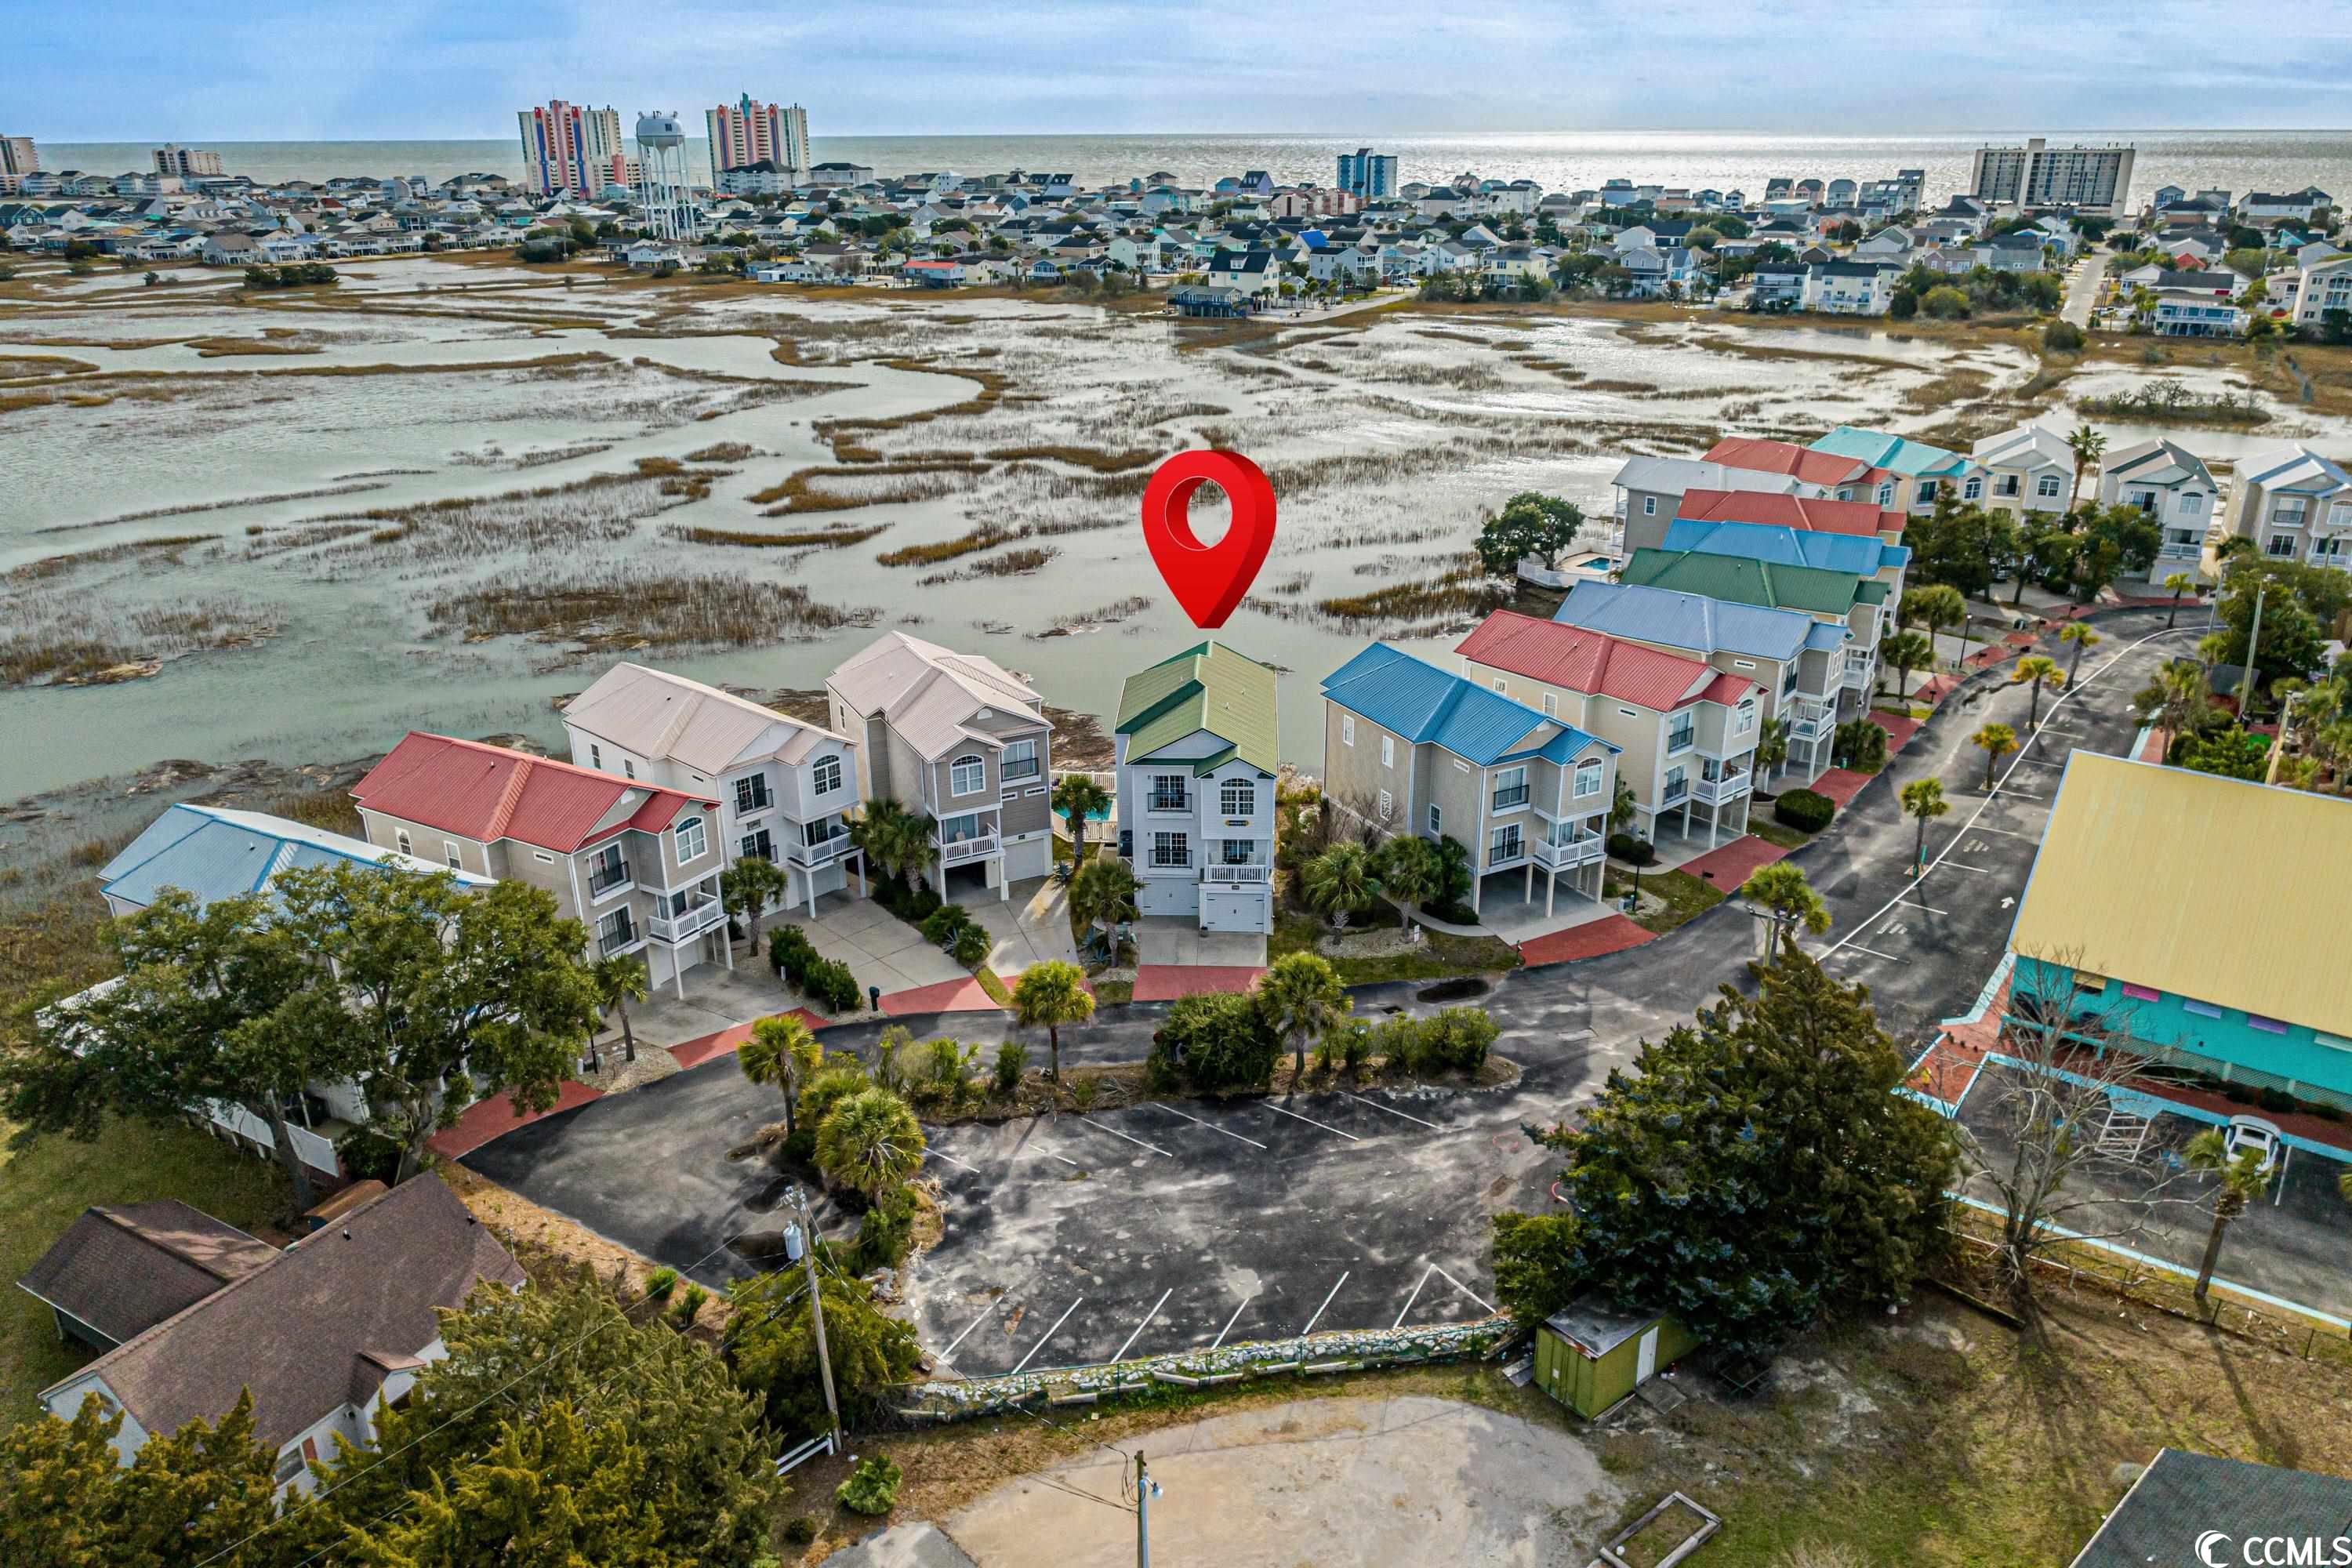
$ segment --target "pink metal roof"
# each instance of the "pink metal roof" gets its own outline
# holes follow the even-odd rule
[[[352,791],[361,806],[482,843],[509,838],[566,853],[629,828],[656,832],[667,826],[688,804],[714,805],[716,801],[484,743],[412,731]]]
[[[1870,501],[1844,501],[1759,492],[1693,489],[1684,493],[1676,515],[1679,520],[1756,524],[1865,537],[1902,527],[1902,513],[1884,512]]]
[[[1458,645],[1456,651],[1472,661],[1570,689],[1609,697],[1664,711],[1703,696],[1717,700],[1736,701],[1753,683],[1727,675],[1718,677],[1709,665],[1589,630],[1507,611],[1496,611]],[[1729,679],[1740,689],[1729,698],[1715,696],[1715,689]]]
[[[1753,437],[1727,437],[1720,440],[1705,456],[1705,459],[1729,467],[1790,475],[1805,482],[1831,486],[1851,480],[1864,473],[1866,466],[1855,458],[1817,451],[1790,443]]]

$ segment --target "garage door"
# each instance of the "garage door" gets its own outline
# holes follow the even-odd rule
[[[1204,886],[1201,891],[1201,930],[1217,931],[1264,931],[1266,928],[1265,890],[1257,888],[1235,889]]]

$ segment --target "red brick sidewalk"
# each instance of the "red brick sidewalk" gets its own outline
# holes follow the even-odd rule
[[[1569,930],[1536,938],[1519,944],[1523,962],[1528,967],[1588,959],[1626,950],[1654,940],[1654,934],[1622,914],[1612,914]]]
[[[722,1055],[732,1054],[751,1037],[756,1020],[671,1046],[667,1048],[681,1068],[690,1068]],[[812,1030],[823,1029],[830,1022],[804,1009],[792,1009],[774,1016],[796,1017]]]
[[[880,1012],[894,1016],[938,1013],[996,1011],[1001,1007],[975,978],[939,983],[883,994],[880,999]]]
[[[1243,993],[1251,989],[1266,970],[1257,966],[1148,964],[1139,966],[1132,994],[1132,1001],[1171,1001],[1191,994],[1215,993]]]
[[[1809,787],[1831,800],[1841,810],[1849,805],[1874,775],[1863,773],[1841,767],[1832,767],[1825,772]]]
[[[432,1135],[426,1146],[444,1159],[456,1160],[499,1136],[556,1111],[567,1110],[602,1097],[602,1092],[576,1080],[566,1080],[560,1085],[558,1104],[551,1111],[517,1115],[510,1095],[503,1094],[476,1102],[464,1110],[454,1126]]]
[[[1923,725],[1923,721],[1905,716],[1892,714],[1874,710],[1868,715],[1872,721],[1888,733],[1890,751],[1899,751]]]
[[[1783,858],[1790,851],[1754,835],[1746,835],[1682,865],[1679,869],[1709,881],[1720,890],[1728,891],[1741,886],[1757,868]]]

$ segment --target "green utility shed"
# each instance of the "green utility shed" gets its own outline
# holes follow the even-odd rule
[[[1662,1312],[1622,1310],[1599,1294],[1586,1294],[1547,1320],[1537,1331],[1533,1372],[1538,1387],[1588,1418],[1596,1417],[1634,1391],[1635,1387],[1697,1347],[1699,1341],[1678,1322]]]

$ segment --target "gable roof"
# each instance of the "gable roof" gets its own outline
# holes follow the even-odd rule
[[[2071,755],[2010,937],[2011,950],[2030,953],[2076,952],[2079,968],[2226,1007],[2237,1008],[2338,1035],[2352,1036],[2352,976],[2327,921],[2278,921],[2275,910],[2332,908],[2352,879],[2352,804],[2342,799],[2088,752]],[[2150,858],[2126,853],[2126,846],[2160,841],[2199,845],[2196,857]]]
[[[1971,447],[1971,457],[1985,467],[2037,464],[2072,467],[2075,452],[2067,443],[2067,434],[2053,426],[2037,422],[2031,422],[1978,441]]]
[[[1325,697],[1414,743],[1433,743],[1481,766],[1534,756],[1562,763],[1595,742],[1614,752],[1620,749],[1494,691],[1383,643],[1375,642],[1323,680]]]
[[[1043,700],[1032,688],[983,656],[962,654],[893,630],[835,668],[826,684],[861,716],[879,716],[927,761],[934,760],[963,743],[1001,744],[1001,738],[973,726],[980,710],[1021,710],[1036,717]]]
[[[1907,519],[1903,512],[1882,509],[1868,501],[1846,501],[1745,490],[1685,489],[1676,513],[1677,519],[1697,521],[1749,523],[1832,533],[1870,536],[1887,531],[1901,531]]]
[[[1718,601],[1699,594],[1624,583],[1578,582],[1552,617],[1558,622],[1607,632],[1613,636],[1692,649],[1704,656],[1720,652],[1786,661],[1796,658],[1819,623],[1800,613]]]
[[[2235,466],[2240,484],[2327,494],[2352,485],[2352,478],[2335,463],[2304,447],[2290,443],[2257,447],[2240,456]]]
[[[2124,448],[2103,460],[2102,475],[2133,482],[2168,485],[2192,482],[2211,486],[2216,482],[2202,459],[2169,439],[2157,438]]]
[[[1805,483],[1831,486],[1861,479],[1868,465],[1853,459],[1786,442],[1753,437],[1725,437],[1705,453],[1705,459],[1729,467],[1790,475]]]
[[[446,867],[305,824],[255,812],[179,803],[154,819],[99,873],[101,888],[109,896],[142,909],[152,904],[166,888],[177,888],[194,896],[201,908],[224,898],[268,889],[286,869],[345,862],[365,865],[394,865],[411,871],[444,872]],[[486,887],[494,879],[473,873],[455,872],[461,886]]]
[[[715,800],[479,742],[412,731],[351,792],[363,808],[483,843],[511,839],[566,854],[628,829],[658,832],[691,804],[716,805]]]
[[[1839,616],[1847,616],[1857,603],[1879,604],[1887,596],[1888,585],[1851,574],[1801,566],[1781,566],[1739,556],[1644,548],[1634,552],[1620,574],[1626,583],[1681,589],[1718,600]]]
[[[1196,775],[1203,775],[1236,757],[1272,778],[1277,773],[1276,677],[1271,668],[1210,639],[1129,676],[1123,686],[1114,733],[1129,736],[1129,757],[1139,758],[1202,730],[1226,742],[1222,749],[1193,763]]]
[[[1851,426],[1838,426],[1813,442],[1810,449],[1858,459],[1873,467],[1907,477],[1956,473],[1966,466],[1966,460],[1957,454],[1903,437]]]
[[[1754,687],[1752,682],[1736,679],[1727,699],[1715,696],[1717,672],[1706,663],[1617,638],[1607,634],[1497,609],[1475,629],[1454,649],[1466,659],[1569,689],[1603,695],[1664,712],[1701,699],[1736,701]]]
[[[2352,1482],[2341,1478],[2167,1447],[2160,1450],[2073,1562],[2071,1568],[2142,1568],[2148,1563],[2187,1561],[2190,1546],[2211,1531],[2225,1537],[2221,1549],[2233,1558],[2231,1544],[2253,1536],[2329,1542],[2352,1534]]]
[[[850,741],[820,727],[798,721],[740,696],[670,673],[626,661],[613,668],[564,707],[565,721],[617,746],[647,757],[671,758],[707,774],[715,774],[741,761],[772,757],[788,764],[799,763],[826,742],[846,746]]]
[[[87,1379],[98,1380],[150,1434],[169,1434],[193,1419],[216,1420],[250,1387],[258,1441],[274,1449],[342,1405],[362,1401],[382,1380],[382,1372],[440,1339],[436,1309],[457,1309],[478,1280],[521,1287],[522,1268],[437,1176],[425,1173],[345,1215],[339,1226],[314,1233],[45,1390],[42,1397]]]
[[[1810,567],[1869,578],[1883,569],[1906,566],[1911,552],[1902,546],[1885,544],[1876,536],[1821,532],[1760,524],[1677,520],[1666,531],[1662,548],[1668,552],[1690,551],[1743,557],[1776,565]]]
[[[1663,494],[1720,493],[1724,488],[1747,484],[1755,486],[1759,494],[1785,495],[1794,492],[1799,481],[1793,477],[1728,467],[1717,462],[1682,458],[1635,456],[1626,459],[1612,480],[1616,487]]]
[[[87,1208],[17,1283],[26,1291],[117,1343],[128,1341],[270,1261],[278,1249],[174,1198],[113,1207]]]

